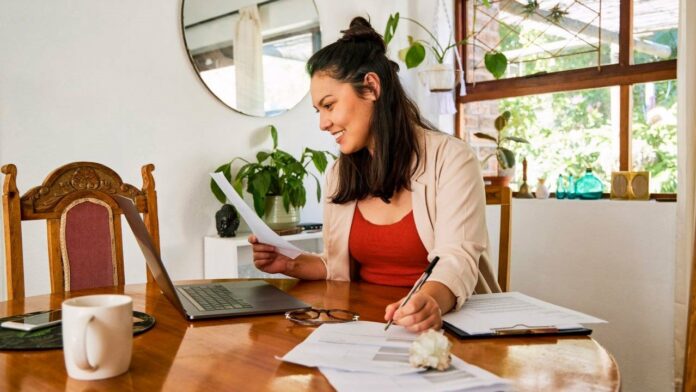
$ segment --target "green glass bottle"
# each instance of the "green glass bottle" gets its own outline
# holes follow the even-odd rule
[[[565,199],[567,195],[567,190],[565,182],[565,180],[562,174],[559,174],[557,181],[556,193],[556,198],[559,199]]]
[[[587,168],[584,176],[580,178],[577,182],[576,187],[577,196],[581,199],[601,199],[603,194],[604,187],[600,179],[593,174],[591,168]]]
[[[567,198],[570,199],[575,199],[578,197],[575,177],[571,174],[568,175],[568,179]]]

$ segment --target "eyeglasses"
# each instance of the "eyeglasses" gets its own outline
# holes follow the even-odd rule
[[[338,309],[316,309],[312,308],[310,309],[296,310],[285,312],[285,318],[300,325],[309,326],[316,326],[327,323],[342,323],[360,320],[359,319],[359,314],[351,311]],[[322,313],[327,315],[328,319],[321,319]]]

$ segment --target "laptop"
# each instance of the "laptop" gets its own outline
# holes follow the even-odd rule
[[[310,306],[270,284],[263,281],[244,281],[180,285],[174,285],[171,280],[140,215],[131,200],[120,196],[114,196],[124,214],[144,255],[150,271],[166,298],[189,320],[281,313],[291,310],[306,309]]]

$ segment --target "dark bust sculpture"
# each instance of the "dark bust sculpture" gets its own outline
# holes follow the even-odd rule
[[[234,207],[234,206],[225,203],[219,211],[217,211],[215,215],[217,232],[220,237],[234,237],[239,226],[240,222],[238,213]]]

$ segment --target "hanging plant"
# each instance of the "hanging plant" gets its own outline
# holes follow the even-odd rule
[[[564,10],[561,9],[560,4],[556,4],[549,12],[548,18],[556,24],[559,24],[561,19],[566,15],[568,14],[568,12]]]
[[[458,42],[449,42],[445,45],[441,44],[433,33],[418,21],[407,17],[400,18],[399,12],[389,16],[384,35],[385,43],[388,45],[393,38],[400,19],[403,19],[415,24],[428,34],[430,40],[415,39],[414,37],[408,35],[408,46],[398,51],[399,58],[404,61],[408,69],[418,67],[425,59],[429,48],[438,64],[443,64],[445,57],[449,50],[467,43],[468,37]],[[493,50],[486,53],[486,59],[491,58],[485,61],[486,68],[496,79],[501,77],[504,73],[509,62],[503,53]],[[490,6],[487,1],[483,1],[484,5]]]

